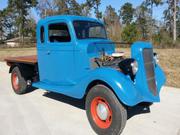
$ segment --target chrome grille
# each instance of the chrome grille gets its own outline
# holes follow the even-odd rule
[[[153,55],[153,50],[148,48],[144,49],[143,50],[143,54],[144,64],[146,76],[147,83],[150,90],[153,94],[153,95],[157,95],[157,90],[155,78],[154,68]]]

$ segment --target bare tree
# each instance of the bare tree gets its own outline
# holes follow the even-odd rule
[[[56,6],[55,2],[52,0],[39,0],[38,3],[37,7],[36,8],[38,12],[38,14],[39,14],[41,18],[45,18],[46,16],[50,16],[55,14],[55,10]]]
[[[152,42],[153,29],[154,25],[153,14],[153,8],[154,4],[156,7],[163,4],[162,0],[146,0],[145,3],[146,6],[149,7],[150,7],[151,23],[151,28],[150,32],[151,40]]]
[[[177,3],[176,2],[178,1],[174,0],[174,2],[173,0],[174,4],[173,17],[173,40],[174,44],[176,41],[176,36],[177,38],[176,33],[176,16],[177,10],[176,9]]]

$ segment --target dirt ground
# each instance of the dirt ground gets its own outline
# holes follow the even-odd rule
[[[160,62],[160,64],[165,72],[167,77],[167,80],[166,85],[175,87],[179,87],[180,89],[180,49],[155,49],[155,52],[157,52],[159,56]],[[0,47],[0,61],[2,61],[5,57],[16,56],[32,55],[36,54],[36,48],[15,48],[1,49]],[[130,49],[124,48],[119,48],[121,49],[117,49],[117,51],[124,51],[126,56],[130,56]]]

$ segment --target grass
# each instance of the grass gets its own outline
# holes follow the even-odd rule
[[[160,64],[161,66],[165,72],[167,79],[166,85],[180,88],[180,49],[156,49],[155,51],[159,54]]]
[[[162,67],[165,72],[167,79],[166,85],[175,87],[179,87],[180,89],[180,49],[155,49],[155,52],[157,52],[159,56],[160,62],[161,67]],[[5,57],[19,56],[32,55],[36,54],[36,48],[13,48],[1,49],[0,47],[0,58],[1,62]],[[124,51],[127,57],[131,56],[130,55],[130,49],[124,48],[119,48],[121,49],[117,49],[117,51]]]

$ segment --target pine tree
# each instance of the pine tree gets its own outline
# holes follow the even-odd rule
[[[16,14],[16,22],[19,27],[18,30],[19,28],[19,37],[21,37],[21,41],[23,44],[24,40],[24,30],[25,24],[27,20],[26,18],[29,13],[30,8],[35,7],[37,3],[37,1],[35,0],[9,0],[8,3],[8,7],[11,11],[12,10],[13,13]]]
[[[75,1],[77,0],[69,0],[68,5],[69,3],[69,14],[74,15],[82,15],[81,5],[80,4]]]
[[[151,22],[150,24],[151,17],[150,13],[147,7],[148,6],[143,5],[145,4],[143,2],[141,5],[136,8],[135,13],[135,18],[136,18],[135,22],[137,26],[141,36],[141,40],[147,40],[149,39],[150,31],[151,27],[150,29]]]
[[[128,43],[132,43],[138,39],[139,38],[139,34],[135,23],[131,23],[133,24],[127,24],[124,28],[121,35],[123,41],[127,42]]]
[[[94,12],[96,16],[97,19],[101,19],[102,17],[102,12],[99,11],[99,7],[101,3],[101,0],[94,0]]]
[[[122,19],[122,23],[125,24],[130,24],[132,22],[134,14],[134,7],[133,9],[132,4],[127,2],[127,3],[124,4],[121,8],[119,12],[120,12],[120,18]]]

